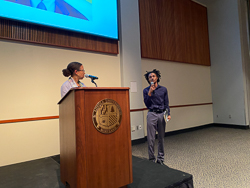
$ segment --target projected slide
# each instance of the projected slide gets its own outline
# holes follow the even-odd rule
[[[3,17],[22,21],[45,25],[59,28],[81,32],[110,38],[118,39],[117,7],[117,0],[0,0],[0,17]]]

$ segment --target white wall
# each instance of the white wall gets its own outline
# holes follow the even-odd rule
[[[246,120],[246,125],[248,125],[250,124],[249,120],[250,122],[249,116],[250,118],[250,105],[249,107],[250,101],[250,63],[249,44],[249,26],[247,5],[247,1],[245,0],[238,0],[239,8],[239,20],[241,40],[241,49],[243,68],[244,85],[245,95],[245,100]]]
[[[0,160],[0,166],[3,166],[12,164],[41,158],[60,154],[59,141],[59,123],[57,119],[53,120],[50,120],[30,122],[14,123],[4,124],[0,124],[0,147],[1,151]],[[25,108],[20,110],[25,111]]]
[[[161,71],[161,79],[159,84],[167,87],[168,91],[170,106],[187,105],[193,104],[210,103],[212,102],[211,85],[210,70],[210,66],[204,66],[188,64],[164,61],[158,60],[142,59],[142,75],[144,75],[147,71],[152,70],[155,68]],[[170,108],[171,116],[172,120],[168,123],[166,132],[199,126],[208,124],[213,123],[213,116],[212,105],[203,105],[201,106],[197,106],[174,108]],[[148,86],[147,80],[143,77],[143,88]],[[146,133],[146,120],[144,116],[145,125],[144,123]],[[144,114],[146,117],[146,110]]]
[[[141,69],[141,63],[140,40],[140,35],[139,16],[139,12],[138,1],[132,0],[120,0],[120,26],[119,30],[120,30],[119,36],[120,42],[120,54],[122,85],[124,87],[131,87],[131,82],[135,82],[137,90],[133,92],[130,88],[130,109],[141,109],[143,106],[142,88]],[[130,112],[131,118],[131,127],[139,127],[140,124],[143,128],[143,111],[139,111],[135,112]],[[139,129],[131,133],[132,140],[142,138],[144,137],[144,129]]]
[[[160,70],[162,74],[161,84],[167,87],[169,92],[170,106],[203,103],[208,103],[212,102],[211,90],[210,67],[163,61],[158,60],[140,59],[140,50],[138,1],[130,0],[120,2],[121,8],[120,45],[120,55],[111,55],[89,52],[13,42],[0,40],[0,74],[1,96],[0,101],[1,107],[0,120],[49,116],[54,116],[58,115],[58,107],[57,103],[60,99],[60,89],[61,85],[66,79],[61,72],[67,65],[70,61],[77,61],[82,62],[87,73],[97,75],[100,79],[96,81],[98,86],[107,87],[119,87],[121,86],[130,87],[130,81],[137,82],[137,92],[133,93],[130,92],[130,105],[131,109],[139,109],[144,108],[142,92],[143,88],[147,87],[147,83],[143,76],[147,70],[151,70],[155,68]],[[0,147],[1,151],[0,160],[0,166],[2,166],[59,154],[59,123],[57,119],[54,120],[34,121],[30,122],[16,123],[0,124]],[[208,124],[213,122],[212,109],[212,105],[199,106],[176,108],[171,109],[172,120],[168,124],[167,131],[173,131]],[[146,128],[146,111],[131,112],[131,126],[144,125]],[[132,132],[132,139],[144,138],[144,129]],[[87,78],[82,81],[88,86],[94,86]]]
[[[24,118],[40,117],[47,116],[55,116],[59,115],[57,102],[60,100],[60,86],[68,79],[62,75],[62,69],[66,68],[67,64],[72,61],[78,61],[82,63],[87,73],[96,75],[100,78],[95,82],[102,87],[121,87],[120,70],[120,62],[119,55],[108,55],[95,53],[41,46],[32,45],[7,41],[0,41],[0,74],[1,96],[0,101],[1,107],[0,120],[4,120]],[[0,124],[0,148],[1,152],[0,159],[0,166],[16,163],[59,154],[59,122],[57,119],[51,120],[36,121],[17,123]],[[83,81],[87,86],[94,87],[89,79],[84,78]]]
[[[238,5],[238,0],[217,0],[207,5],[208,11],[209,36],[210,40],[211,68],[212,91],[213,101],[214,122],[219,123],[241,125],[246,125],[245,97],[244,82],[242,63],[241,45],[240,36]]]

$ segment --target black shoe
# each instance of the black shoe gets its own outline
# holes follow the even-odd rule
[[[161,165],[166,166],[163,161],[157,160],[157,163]]]
[[[148,160],[154,163],[156,163],[155,159],[150,159]]]

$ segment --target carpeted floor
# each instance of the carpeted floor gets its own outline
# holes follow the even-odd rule
[[[165,137],[165,162],[169,167],[183,171],[193,175],[194,185],[195,188],[250,188],[250,130],[235,129],[231,128],[210,127],[195,131],[172,136]],[[140,157],[148,157],[147,150],[147,143],[132,146],[132,155]],[[157,145],[155,145],[155,150],[157,153]]]

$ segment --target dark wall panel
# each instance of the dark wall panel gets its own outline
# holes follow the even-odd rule
[[[208,30],[207,15],[207,11],[206,7],[204,7],[198,4],[194,3],[193,4],[192,8],[194,25],[195,32],[194,30],[195,36],[195,59],[196,57],[195,62],[200,62],[200,64],[205,65],[210,65],[210,56],[209,49]]]
[[[105,53],[118,54],[118,41],[116,40],[100,37],[79,33],[52,28],[20,22],[11,20],[4,19],[0,19],[0,38],[5,39],[31,43],[48,45],[67,48],[71,48],[75,49],[92,51],[101,52]]]
[[[141,56],[144,58],[148,58],[172,61],[195,64],[210,66],[209,45],[207,19],[207,12],[206,8],[190,0],[139,0],[140,20],[141,44]]]

